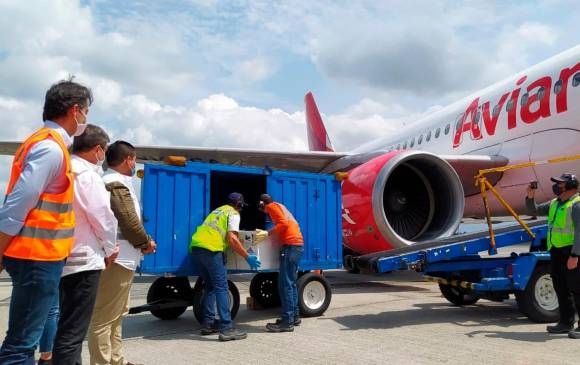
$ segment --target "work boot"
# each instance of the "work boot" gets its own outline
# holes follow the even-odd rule
[[[294,330],[294,325],[282,321],[278,322],[274,323],[268,323],[266,326],[267,331],[270,332],[293,332]]]
[[[211,325],[204,325],[201,329],[201,335],[204,336],[215,334],[219,332],[218,324],[215,322]]]
[[[232,328],[233,329],[228,329],[223,331],[219,333],[219,340],[222,341],[227,341],[245,339],[247,338],[247,334],[244,332],[238,329]]]
[[[568,337],[574,339],[580,339],[580,325],[579,327],[575,329],[568,332]]]
[[[294,326],[300,326],[301,322],[302,322],[300,317],[295,317],[295,319],[293,323]],[[280,324],[284,321],[280,318],[277,318],[275,324]]]
[[[560,334],[565,333],[569,333],[573,328],[573,326],[562,323],[558,323],[557,325],[553,326],[547,326],[547,330],[549,333]]]

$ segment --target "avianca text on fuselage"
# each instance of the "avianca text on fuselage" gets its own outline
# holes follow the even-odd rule
[[[529,84],[520,98],[522,90],[521,85],[527,80],[527,76],[521,77],[516,83],[515,89],[502,95],[496,105],[490,111],[490,102],[486,101],[480,105],[480,97],[475,98],[469,105],[463,114],[457,120],[453,142],[453,148],[457,148],[461,145],[463,134],[469,132],[473,140],[479,140],[483,138],[481,119],[483,119],[483,125],[488,136],[495,136],[498,119],[503,110],[507,110],[507,129],[511,130],[517,127],[517,114],[518,110],[523,123],[532,124],[551,116],[553,112],[550,107],[551,93],[555,93],[555,114],[566,112],[568,108],[568,102],[567,98],[569,82],[574,73],[580,72],[580,62],[573,67],[565,68],[560,71],[559,78],[552,89],[552,78],[548,76],[541,77]],[[521,105],[518,109],[518,103],[521,99]]]

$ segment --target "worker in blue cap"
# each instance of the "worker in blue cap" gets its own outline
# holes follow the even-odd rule
[[[225,250],[229,246],[239,255],[245,258],[252,269],[257,269],[261,264],[256,255],[247,253],[238,237],[241,210],[247,205],[242,194],[234,192],[228,195],[229,203],[218,208],[211,212],[193,235],[189,248],[195,265],[205,284],[204,295],[202,301],[203,314],[202,335],[209,335],[219,332],[219,341],[225,341],[243,339],[247,337],[246,333],[233,327],[229,305],[229,299],[226,267],[225,266]],[[217,307],[220,320],[216,320],[214,307]]]

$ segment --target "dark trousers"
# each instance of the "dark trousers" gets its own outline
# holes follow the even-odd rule
[[[298,275],[298,265],[304,251],[303,246],[287,245],[280,248],[280,263],[278,283],[279,296],[281,300],[282,312],[281,318],[284,323],[291,324],[299,317],[299,312],[297,286],[296,284]]]
[[[220,318],[219,325],[220,332],[223,332],[233,327],[229,305],[229,291],[227,279],[227,272],[224,262],[224,252],[213,252],[199,247],[195,247],[191,250],[193,262],[200,276],[204,282],[204,288],[202,302],[203,309],[204,325],[210,327],[215,324],[215,310],[216,308]]]
[[[575,319],[575,314],[577,310],[580,317],[580,268],[578,267],[574,270],[567,270],[567,261],[570,256],[571,246],[560,248],[552,247],[550,251],[551,257],[551,275],[554,287],[558,300],[560,316],[560,323],[567,325],[573,326]]]
[[[12,280],[12,295],[10,301],[8,324],[8,330],[0,351],[0,365],[19,364],[34,365],[34,353],[44,330],[45,323],[57,297],[60,278],[65,261],[49,262],[17,259],[4,256],[3,263]]]
[[[86,335],[96,300],[97,292],[101,270],[94,270],[90,271],[85,271],[65,276],[61,279],[60,286],[60,314],[53,352],[53,363],[56,365],[80,365],[82,362],[81,357],[82,347],[82,343]]]

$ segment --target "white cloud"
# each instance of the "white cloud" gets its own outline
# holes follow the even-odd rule
[[[255,82],[264,80],[268,78],[274,71],[273,67],[266,59],[262,58],[254,58],[240,63],[237,67],[236,75],[240,80],[245,81]]]
[[[95,99],[88,119],[104,126],[114,138],[125,138],[138,144],[195,145],[213,147],[241,147],[297,151],[306,149],[304,117],[298,107],[280,107],[295,104],[306,90],[319,88],[330,94],[332,112],[325,118],[335,147],[340,150],[348,150],[376,137],[391,133],[403,123],[410,123],[431,106],[445,103],[476,88],[487,85],[553,54],[567,44],[562,39],[577,41],[570,29],[562,29],[560,24],[576,25],[575,19],[560,14],[554,19],[547,15],[550,8],[565,8],[566,4],[522,4],[465,3],[460,6],[454,1],[421,2],[395,1],[386,2],[364,1],[338,3],[328,0],[313,2],[231,2],[215,0],[191,0],[186,4],[101,1],[59,0],[35,2],[34,6],[22,1],[2,1],[0,7],[0,139],[20,139],[39,126],[44,92],[52,83],[71,74],[94,90]],[[311,59],[315,67],[307,75],[304,67]],[[544,12],[541,18],[529,15],[537,9]],[[292,68],[294,63],[301,65],[299,72]],[[524,14],[516,19],[513,13]]]

